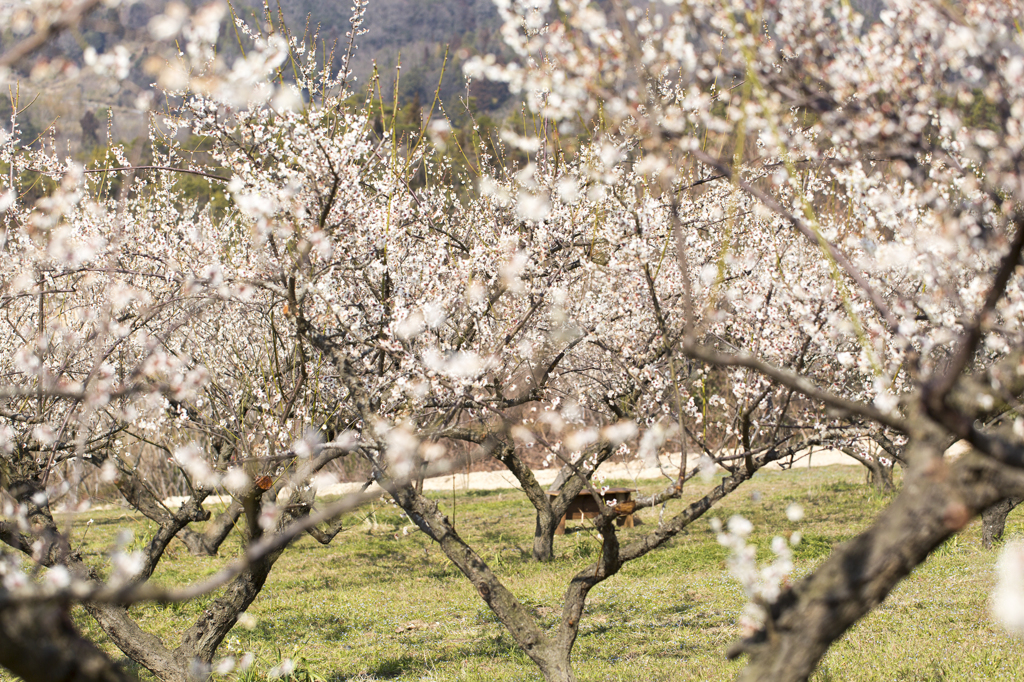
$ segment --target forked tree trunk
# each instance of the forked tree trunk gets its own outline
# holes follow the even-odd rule
[[[559,474],[560,483],[559,496],[553,497],[539,486],[531,473],[528,477],[519,477],[522,484],[537,512],[533,548],[533,558],[538,561],[549,561],[554,559],[554,536],[561,520],[568,508],[583,489],[588,486],[590,476],[595,471],[597,465],[605,460],[612,454],[613,450],[607,443],[600,442],[589,448],[587,459],[595,460],[589,469],[578,471],[571,465],[567,465]],[[528,490],[526,486],[532,486],[533,491]]]
[[[220,547],[235,526],[242,512],[242,504],[234,499],[227,509],[210,522],[207,528],[201,533],[185,528],[179,533],[179,537],[193,556],[216,556]]]
[[[547,682],[576,682],[571,665],[571,652],[577,637],[588,593],[592,588],[615,574],[625,562],[639,558],[676,536],[769,462],[779,459],[779,452],[772,449],[756,457],[753,468],[743,468],[724,478],[711,492],[687,506],[683,511],[648,534],[620,549],[615,528],[615,516],[621,512],[608,509],[594,521],[602,535],[602,549],[600,558],[571,579],[565,595],[561,622],[554,633],[541,628],[532,614],[496,577],[483,559],[459,537],[448,518],[439,511],[437,503],[417,493],[411,484],[393,484],[383,476],[378,479],[395,501],[424,532],[439,545],[444,553],[472,583],[483,600],[507,629],[515,641],[539,668]],[[649,506],[661,500],[677,497],[681,488],[675,482],[662,494],[643,500]],[[557,509],[547,517],[557,522]]]
[[[862,464],[867,471],[866,482],[880,492],[889,493],[895,491],[892,473],[893,463],[886,465],[881,462],[879,457],[875,456],[862,454],[850,447],[844,447],[840,450]]]
[[[497,578],[483,559],[461,539],[446,516],[439,511],[436,503],[416,492],[413,484],[390,485],[386,480],[383,484],[395,501],[426,534],[440,546],[442,550],[471,582],[480,596],[507,629],[518,645],[537,665],[547,682],[576,682],[570,664],[570,653],[574,637],[553,638],[540,627],[531,613]],[[578,626],[578,616],[572,625],[573,630]],[[578,610],[583,611],[581,599]]]
[[[191,627],[183,633],[180,646],[173,650],[165,646],[160,638],[142,629],[122,605],[104,603],[84,603],[85,608],[114,643],[128,657],[151,671],[163,682],[202,682],[208,678],[209,665],[220,643],[261,590],[276,560],[285,550],[281,547],[254,561],[225,587],[222,594],[211,602]],[[39,466],[34,458],[19,458],[20,470],[6,469],[5,487],[26,510],[34,536],[46,539],[52,548],[40,562],[48,566],[63,563],[81,580],[96,581],[100,578],[69,550],[46,504],[38,505],[35,500],[43,490]],[[134,580],[143,581],[149,578],[170,542],[189,523],[209,518],[201,504],[208,491],[197,491],[174,515],[160,507],[162,522],[143,552],[143,568]],[[67,680],[98,680],[114,682],[118,679],[116,667],[102,667],[104,657],[94,655],[100,650],[76,644],[74,629],[65,612],[63,620],[41,623],[60,636],[71,652],[80,649],[82,660],[96,666],[97,676],[77,675],[75,666],[66,667]],[[0,536],[6,544],[31,553],[31,546],[11,529],[0,528]],[[16,634],[3,631],[13,623],[5,614],[0,620],[0,657],[4,647]],[[254,483],[242,498],[253,506],[257,505],[264,492]],[[129,486],[125,481],[124,489],[145,503],[151,500],[141,485]],[[256,523],[249,523],[249,534],[256,540],[262,532]],[[281,524],[287,523],[293,517],[290,511],[282,516]],[[27,637],[39,639],[29,629]],[[62,659],[54,655],[54,663]]]
[[[243,572],[228,584],[221,595],[210,603],[193,625],[182,634],[180,645],[174,649],[167,648],[160,638],[142,629],[122,606],[107,604],[85,604],[85,608],[119,649],[127,656],[152,672],[163,682],[202,682],[208,678],[208,670],[219,645],[235,624],[239,615],[245,611],[260,592],[274,564],[283,552],[283,547],[255,561]]]
[[[569,503],[586,484],[586,480],[579,476],[566,475],[561,494],[553,499],[545,489],[541,487],[533,473],[527,465],[517,454],[513,443],[505,441],[497,449],[496,456],[520,482],[524,492],[536,510],[536,521],[532,557],[538,561],[551,561],[554,557],[554,535],[559,522]],[[603,444],[599,444],[592,449],[598,461],[603,461],[611,452],[611,448]]]

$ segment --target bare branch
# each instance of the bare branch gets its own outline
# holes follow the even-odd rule
[[[778,368],[757,358],[746,352],[731,354],[722,354],[695,343],[686,343],[682,350],[689,356],[718,366],[737,366],[750,368],[772,379],[782,385],[793,389],[832,408],[848,414],[858,415],[900,431],[906,431],[906,426],[902,418],[894,414],[883,412],[871,406],[838,397],[819,388],[809,379],[802,375]]]
[[[1014,222],[1016,233],[1007,251],[1002,258],[1000,265],[986,294],[983,305],[977,313],[975,322],[962,333],[957,349],[949,365],[943,375],[926,388],[926,399],[931,410],[938,409],[973,358],[984,336],[992,322],[991,317],[1021,259],[1021,252],[1024,247],[1024,216],[1018,215]]]

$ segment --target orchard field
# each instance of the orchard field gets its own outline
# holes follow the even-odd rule
[[[1024,7],[1017,1],[495,0],[496,32],[481,24],[480,44],[432,52],[359,82],[360,42],[373,43],[368,0],[354,0],[344,30],[285,19],[284,8],[243,11],[230,3],[132,3],[119,0],[31,0],[0,4],[0,79],[10,86],[0,160],[0,667],[28,682],[244,679],[687,679],[1020,679],[1024,622],[1024,546],[1014,511],[1024,497]],[[28,125],[20,83],[41,88],[88,76],[148,121],[144,138],[118,141],[109,108],[106,144],[78,157],[58,128]],[[609,494],[600,466],[630,460],[662,474],[631,497],[596,502],[583,529],[561,537],[558,522],[581,497]],[[423,490],[427,478],[469,469],[506,471],[520,491],[447,496]],[[805,470],[797,464],[814,448],[860,463],[852,469]],[[488,93],[504,120],[482,117],[474,94]],[[344,480],[350,492],[330,501],[316,495]],[[684,466],[664,466],[666,453],[683,453]],[[101,117],[82,118],[98,141]],[[558,471],[550,486],[533,471]]]
[[[293,664],[290,680],[498,680],[517,681],[536,677],[531,661],[522,654],[451,563],[391,505],[379,504],[342,517],[346,529],[329,549],[304,539],[280,562],[265,595],[248,608],[254,622],[235,626],[223,645],[222,656],[253,656],[250,670],[218,675],[214,679],[269,680],[287,659]],[[736,623],[746,597],[724,565],[728,554],[705,523],[659,555],[637,562],[591,597],[574,653],[581,680],[726,680],[737,675],[739,663],[722,663],[722,652],[739,633]],[[935,558],[894,591],[883,607],[857,625],[833,648],[811,680],[1015,680],[1024,666],[1024,653],[990,616],[987,602],[994,580],[994,553],[983,550],[977,523],[938,549]],[[891,498],[865,486],[861,468],[834,466],[769,473],[716,510],[721,519],[739,513],[754,523],[752,542],[763,556],[769,553],[770,529],[801,530],[804,539],[795,549],[795,578],[808,573],[830,553],[832,546],[857,534]],[[530,560],[528,546],[534,517],[519,491],[460,491],[454,500],[460,534],[479,547],[489,563],[509,576],[508,583],[550,628],[555,622],[561,594],[553,587],[600,550],[592,523],[570,521],[568,534],[558,540],[556,560],[542,564]],[[183,617],[194,617],[204,606],[202,599],[192,604],[142,607],[139,619],[163,637],[174,639]],[[180,583],[198,580],[210,569],[211,560],[190,558],[183,546],[173,550],[155,580]],[[124,519],[124,509],[88,513],[96,522],[83,545],[100,554]],[[1014,514],[1007,525],[1008,539],[1024,538],[1024,523]],[[806,514],[800,522],[788,521],[784,510],[793,503],[801,504]],[[103,642],[103,636],[82,613],[77,617],[84,630]],[[450,494],[433,494],[449,514],[454,504]],[[609,484],[634,486],[636,481],[612,480]],[[695,481],[691,496],[708,487]],[[116,658],[119,652],[106,641],[103,646]],[[137,532],[151,531],[140,517]],[[655,520],[654,512],[644,513],[645,524]]]

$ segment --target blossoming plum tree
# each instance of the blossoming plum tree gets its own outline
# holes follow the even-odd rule
[[[734,352],[709,351],[696,328],[678,343],[682,353],[720,366],[749,368],[856,420],[901,434],[906,473],[902,492],[869,530],[834,551],[829,560],[767,608],[762,625],[730,651],[751,656],[742,679],[806,679],[831,642],[874,606],[938,544],[992,504],[1020,491],[1020,437],[1010,426],[1018,423],[1020,282],[1016,272],[1024,239],[1019,212],[1022,48],[1012,4],[973,2],[953,7],[895,1],[886,4],[874,22],[845,3],[674,3],[680,10],[648,13],[614,3],[611,16],[586,2],[558,1],[558,20],[548,15],[551,2],[502,3],[508,37],[522,59],[511,66],[480,59],[476,72],[506,81],[529,97],[532,107],[568,127],[578,112],[599,113],[636,147],[636,169],[660,180],[665,191],[678,191],[686,158],[702,181],[713,174],[753,201],[755,213],[807,241],[827,275],[814,278],[780,265],[793,276],[788,289],[804,302],[836,300],[840,307],[821,335],[821,364],[793,371],[747,338]],[[952,463],[942,453],[959,437],[975,449]],[[686,271],[691,256],[681,247],[680,262]],[[722,304],[717,316],[735,314]],[[792,322],[810,321],[806,311]]]
[[[222,183],[228,180],[182,161],[172,138],[164,148],[155,129],[156,161],[146,169],[131,168],[122,148],[113,149],[111,163],[121,169],[95,174],[45,148],[21,148],[16,117],[0,151],[7,169],[3,189],[3,363],[2,486],[6,497],[0,539],[34,565],[48,568],[41,584],[30,579],[16,553],[3,552],[4,637],[2,664],[28,679],[126,679],[109,658],[78,635],[65,614],[68,602],[80,602],[124,653],[165,680],[204,678],[221,641],[262,588],[267,576],[288,542],[302,531],[329,543],[339,527],[316,525],[367,498],[359,494],[322,513],[312,513],[314,486],[324,483],[323,467],[349,450],[344,411],[333,410],[331,383],[279,327],[280,299],[273,296],[275,271],[272,240],[240,234],[245,221],[217,220],[174,186],[179,173],[194,173]],[[54,518],[54,511],[87,509],[82,484],[90,474],[117,488],[128,502],[158,525],[138,551],[127,551],[128,534],[110,556],[110,569],[88,563]],[[238,519],[244,516],[242,552],[205,585],[180,591],[147,583],[175,536],[197,553],[214,554]],[[174,649],[140,627],[126,607],[139,599],[189,599],[224,586]],[[187,58],[206,64],[205,78],[224,77],[225,66],[209,61],[223,7],[211,6],[178,25],[188,39]],[[178,510],[163,505],[143,460],[154,451],[167,453],[190,494]],[[288,43],[263,40],[235,68],[251,81],[271,74]],[[200,535],[188,527],[211,516],[202,504],[219,487],[234,498],[227,510]],[[27,182],[52,181],[53,187],[38,203],[23,199]],[[128,171],[119,197],[106,191],[111,174]],[[232,72],[234,88],[245,80]]]

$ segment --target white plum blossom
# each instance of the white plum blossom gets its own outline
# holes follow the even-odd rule
[[[991,611],[995,619],[1008,630],[1016,634],[1024,634],[1024,541],[1010,541],[1005,544],[1000,553],[996,566],[997,582],[991,596]]]
[[[784,538],[777,536],[772,539],[771,549],[775,557],[771,563],[758,569],[756,558],[756,547],[746,542],[754,527],[748,520],[739,515],[731,517],[724,532],[720,519],[712,519],[712,527],[717,532],[718,543],[731,550],[726,563],[730,572],[740,583],[750,601],[745,605],[740,620],[740,628],[747,633],[752,632],[762,624],[766,613],[765,607],[778,599],[794,567],[790,546]]]

